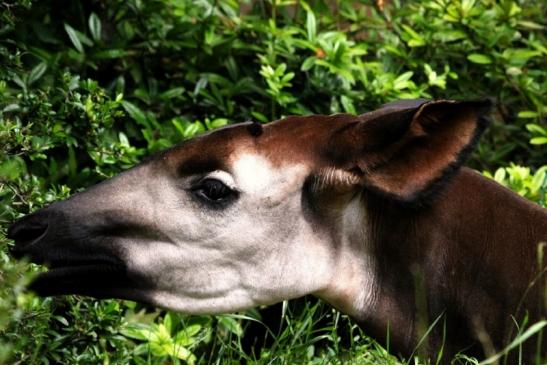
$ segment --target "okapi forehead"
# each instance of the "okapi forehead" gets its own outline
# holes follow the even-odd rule
[[[323,167],[327,161],[321,148],[328,144],[333,132],[345,125],[356,120],[356,116],[345,114],[329,116],[318,115],[302,117],[293,116],[264,125],[262,133],[256,133],[255,126],[248,122],[230,126],[216,130],[180,144],[163,153],[160,157],[167,163],[169,170],[174,172],[180,176],[186,176],[216,170],[230,171],[232,158],[244,154],[255,154],[267,159],[272,166],[278,167],[290,164],[306,164],[310,167]]]

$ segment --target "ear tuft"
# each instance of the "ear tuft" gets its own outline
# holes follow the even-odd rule
[[[313,181],[311,186],[313,192],[323,191],[327,190],[341,192],[349,190],[347,189],[352,189],[362,181],[362,171],[355,169],[348,171],[333,167],[329,167],[320,170],[317,174],[314,175]]]

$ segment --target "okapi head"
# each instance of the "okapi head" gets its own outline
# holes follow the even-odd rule
[[[328,116],[291,117],[262,126],[256,123],[243,123],[218,130],[182,143],[115,177],[74,196],[25,217],[12,225],[8,236],[16,242],[13,251],[16,256],[28,256],[35,262],[48,264],[49,271],[39,276],[31,287],[41,295],[78,294],[132,299],[188,313],[217,313],[234,311],[310,294],[319,296],[352,315],[358,316],[374,302],[377,290],[375,262],[367,248],[367,212],[363,203],[363,192],[371,192],[404,204],[422,204],[433,195],[462,163],[485,127],[482,115],[489,105],[484,102],[471,102],[408,100],[389,104],[378,110],[358,116],[343,114]]]

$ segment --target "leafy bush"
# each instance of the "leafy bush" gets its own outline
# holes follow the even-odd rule
[[[547,166],[543,166],[533,173],[531,171],[529,167],[523,167],[511,163],[510,167],[502,167],[498,168],[493,176],[488,171],[484,172],[485,176],[492,178],[499,183],[515,191],[520,195],[537,202],[542,206],[547,207]]]
[[[277,119],[289,114],[364,112],[391,100],[410,97],[445,98],[494,97],[499,103],[493,114],[494,125],[482,141],[470,164],[487,171],[497,170],[493,178],[529,198],[546,205],[545,150],[546,81],[545,3],[533,1],[448,0],[395,2],[312,1],[308,3],[279,0],[264,2],[149,0],[72,2],[11,0],[0,3],[0,225],[0,331],[1,335],[0,362],[14,361],[22,363],[162,363],[231,361],[238,363],[240,358],[261,363],[273,361],[323,363],[359,358],[359,362],[392,364],[397,361],[337,313],[310,306],[285,320],[275,344],[252,357],[240,347],[249,320],[237,316],[193,317],[147,311],[131,302],[97,301],[75,297],[38,299],[22,290],[39,267],[13,261],[7,253],[8,241],[3,235],[10,221],[130,167],[149,154],[213,128],[250,119],[265,121]],[[334,326],[341,321],[351,337],[349,348],[342,347]],[[313,328],[316,319],[328,315],[330,326]],[[294,333],[307,335],[295,341]],[[256,311],[248,315],[258,319]]]

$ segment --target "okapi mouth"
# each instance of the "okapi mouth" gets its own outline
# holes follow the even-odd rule
[[[46,272],[42,273],[30,284],[29,288],[41,296],[47,296],[71,294],[80,294],[84,295],[88,294],[91,289],[105,285],[112,288],[114,282],[118,281],[115,277],[125,272],[117,266],[106,264],[95,264],[93,265],[85,265],[79,266],[61,267],[50,269]]]
[[[130,287],[134,287],[134,283],[128,277],[126,268],[122,261],[116,258],[109,256],[98,256],[84,259],[77,257],[73,259],[69,257],[64,257],[63,259],[45,260],[48,271],[42,273],[30,284],[29,289],[41,296],[52,296],[74,294],[90,296],[101,298],[112,297],[120,297],[119,292]]]

